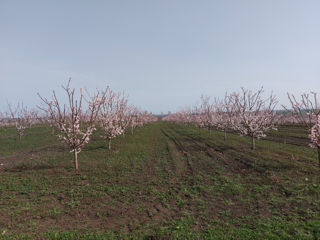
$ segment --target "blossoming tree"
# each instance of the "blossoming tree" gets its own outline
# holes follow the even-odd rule
[[[236,117],[239,121],[233,125],[235,130],[238,130],[241,135],[250,136],[252,141],[252,149],[255,150],[255,138],[259,139],[266,136],[265,132],[271,129],[275,129],[275,125],[274,120],[275,114],[274,109],[277,104],[277,101],[274,95],[271,94],[269,98],[265,99],[262,98],[263,88],[255,92],[242,88],[242,93],[233,93],[231,97],[232,97],[235,105]]]
[[[108,149],[111,150],[111,143],[112,139],[119,135],[123,134],[128,123],[126,118],[127,102],[127,98],[123,94],[114,92],[108,87],[106,91],[106,96],[101,107],[99,115],[99,123],[101,127],[104,131],[106,140],[108,141]]]
[[[10,120],[13,125],[14,125],[16,129],[18,134],[19,139],[20,141],[23,135],[24,135],[25,129],[30,128],[32,124],[34,113],[34,111],[31,111],[24,107],[22,103],[20,105],[20,103],[16,105],[18,106],[13,107],[11,104],[8,104],[9,112],[8,116],[10,116]]]
[[[142,117],[141,119],[142,114],[141,113],[137,108],[132,106],[132,107],[129,108],[129,125],[131,129],[131,133],[133,136],[133,132],[135,128],[142,125],[143,124],[142,121]]]
[[[235,109],[236,105],[235,105],[233,96],[226,93],[224,98],[223,100],[215,99],[215,103],[214,105],[216,117],[216,124],[217,128],[222,130],[224,133],[224,140],[226,140],[226,137],[227,129],[232,129],[233,127],[234,126],[238,124],[234,123],[237,121],[236,117],[236,113]]]
[[[44,107],[38,107],[46,112],[57,126],[60,132],[57,137],[70,148],[70,152],[74,152],[74,162],[75,170],[78,171],[78,155],[82,149],[89,141],[91,135],[95,128],[94,124],[101,106],[105,98],[105,92],[98,92],[93,96],[86,99],[83,93],[82,89],[80,89],[80,95],[78,99],[76,99],[74,88],[70,88],[70,83],[71,79],[69,79],[67,85],[62,87],[66,93],[68,98],[68,105],[63,104],[57,99],[55,91],[53,91],[53,95],[51,100],[42,97],[38,94],[45,105]],[[84,105],[86,102],[86,110]]]
[[[5,114],[1,112],[0,113],[0,127],[4,127],[7,126],[7,121],[6,114]]]
[[[213,127],[214,125],[215,127],[216,121],[214,112],[214,108],[213,104],[210,103],[210,97],[208,96],[201,96],[201,104],[199,108],[199,116],[201,123],[201,125],[205,128],[207,128],[210,132],[210,134]]]
[[[311,92],[310,94],[302,93],[300,101],[292,94],[287,93],[290,104],[291,109],[289,109],[285,106],[282,106],[289,112],[290,112],[297,122],[307,127],[309,134],[310,143],[309,146],[313,148],[317,149],[318,155],[318,168],[319,172],[318,177],[320,183],[320,107],[317,96],[317,93]]]

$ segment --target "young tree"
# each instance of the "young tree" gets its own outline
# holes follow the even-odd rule
[[[223,130],[224,134],[224,140],[226,140],[226,137],[227,129],[232,129],[233,126],[236,125],[235,122],[237,119],[235,118],[236,114],[235,108],[236,106],[233,99],[232,95],[228,95],[226,92],[224,99],[223,100],[215,99],[215,105],[214,103],[215,108],[216,118],[216,124],[217,128]]]
[[[78,155],[82,149],[89,141],[91,135],[95,128],[94,123],[97,117],[101,105],[104,101],[105,93],[99,91],[93,96],[86,99],[81,89],[80,90],[80,95],[77,100],[75,94],[75,89],[70,88],[70,83],[71,79],[69,79],[67,85],[62,87],[67,95],[68,97],[68,105],[63,104],[57,99],[55,91],[53,91],[53,95],[51,101],[38,95],[42,100],[46,107],[39,107],[43,110],[48,113],[48,114],[59,130],[58,138],[70,148],[70,152],[74,152],[74,162],[75,170],[78,171]],[[86,102],[87,107],[85,110],[84,101]]]
[[[318,172],[319,170],[318,178],[320,183],[320,142],[319,144],[320,138],[320,106],[317,97],[317,93],[313,92],[309,94],[303,93],[300,100],[297,100],[293,94],[287,94],[290,102],[291,109],[289,109],[285,106],[282,106],[289,112],[290,112],[297,122],[307,127],[309,134],[310,143],[309,146],[317,149],[318,155]]]
[[[210,103],[210,97],[208,96],[203,96],[202,94],[201,99],[201,104],[199,108],[199,116],[201,120],[202,126],[206,128],[211,132],[211,130],[216,123],[215,115],[214,112],[214,108],[213,104]]]
[[[261,138],[266,136],[265,132],[271,129],[275,129],[274,117],[275,117],[274,109],[277,104],[277,101],[274,95],[271,94],[269,98],[265,99],[262,98],[263,88],[256,92],[254,92],[241,88],[242,92],[239,94],[234,92],[231,96],[235,105],[236,118],[240,121],[234,124],[234,129],[239,131],[241,135],[251,136],[252,142],[252,149],[255,150],[255,138]]]
[[[20,103],[15,107],[13,108],[11,104],[8,104],[9,112],[8,116],[9,115],[11,119],[12,124],[14,124],[18,134],[19,140],[21,140],[21,139],[24,134],[25,129],[31,127],[32,123],[32,111],[30,111],[25,107],[24,107],[22,103],[20,105]]]
[[[41,116],[38,116],[38,118],[39,122],[48,128],[51,129],[51,134],[54,135],[55,135],[56,122],[55,124],[53,117],[52,119],[51,115],[46,112],[45,113],[45,114]]]
[[[6,120],[6,118],[4,114],[0,112],[0,127],[1,127],[5,126]]]
[[[33,125],[39,123],[40,123],[39,118],[39,114],[38,110],[34,109],[31,109],[29,112],[30,119],[29,124],[30,129],[32,126]]]
[[[134,107],[130,107],[129,110],[129,125],[131,129],[131,133],[133,136],[133,133],[134,129],[140,125],[141,123],[141,119],[139,119],[141,116],[141,114],[138,109]]]
[[[125,114],[127,107],[127,98],[120,93],[115,93],[108,87],[106,91],[106,95],[105,100],[102,105],[99,115],[99,122],[102,129],[104,130],[105,136],[108,142],[108,149],[111,150],[111,143],[112,139],[119,135],[123,134],[126,127],[126,114]]]
[[[292,115],[299,123],[304,125],[311,129],[317,118],[320,113],[319,104],[317,98],[317,93],[313,92],[312,91],[310,95],[305,93],[301,95],[301,99],[302,100],[298,101],[293,94],[286,93],[290,102],[291,109],[289,110],[286,106],[282,105],[288,113],[289,111]]]
[[[139,119],[140,119],[140,126],[142,126],[149,123],[154,122],[158,120],[158,118],[151,113],[150,113],[146,111],[142,112],[141,112]]]

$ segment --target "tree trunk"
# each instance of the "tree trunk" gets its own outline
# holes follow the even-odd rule
[[[131,132],[133,136],[133,127],[131,127]]]
[[[320,147],[317,148],[318,152],[318,182],[320,185]]]
[[[112,149],[111,148],[111,139],[109,139],[108,146],[108,150]]]
[[[74,151],[74,160],[75,170],[78,171],[78,154],[75,148]]]
[[[252,150],[255,150],[255,140],[254,135],[250,136],[252,137]]]
[[[224,141],[226,141],[226,127],[224,130]]]

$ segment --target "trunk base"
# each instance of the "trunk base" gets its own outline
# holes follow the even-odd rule
[[[255,143],[255,139],[253,135],[252,137],[252,144],[251,149],[254,150],[256,149]]]
[[[320,185],[320,147],[317,148],[318,156],[318,182]]]
[[[79,168],[78,167],[78,154],[74,148],[74,161],[75,169],[77,172]]]
[[[111,139],[109,139],[108,144],[108,150],[112,149],[111,148]]]

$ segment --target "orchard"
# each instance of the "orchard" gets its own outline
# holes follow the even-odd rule
[[[316,93],[304,94],[299,97],[288,93],[288,106],[280,105],[275,95],[266,93],[263,88],[256,91],[241,88],[237,91],[223,94],[223,98],[201,95],[199,103],[177,112],[164,115],[155,115],[132,104],[125,93],[112,90],[110,86],[91,92],[85,88],[75,89],[70,79],[61,89],[63,94],[58,95],[55,90],[48,96],[38,93],[39,104],[32,108],[22,103],[7,103],[7,109],[0,114],[0,235],[0,239],[269,239],[318,239],[320,235],[319,213],[320,209],[320,110]]]

